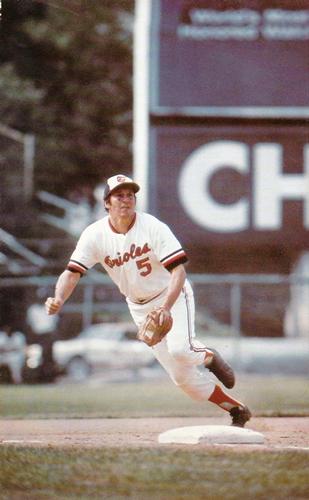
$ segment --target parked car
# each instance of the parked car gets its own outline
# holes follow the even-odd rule
[[[136,339],[136,326],[132,323],[123,323],[106,323],[93,325],[84,330],[76,337],[70,340],[56,341],[53,345],[53,358],[60,372],[68,375],[75,380],[81,380],[87,377],[91,373],[106,369],[130,369],[135,370],[140,368],[153,366],[157,362],[151,349],[141,342]]]

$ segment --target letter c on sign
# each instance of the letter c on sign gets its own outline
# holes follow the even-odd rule
[[[185,161],[181,169],[178,188],[180,200],[186,213],[194,222],[203,227],[214,232],[235,232],[243,230],[247,228],[249,224],[249,203],[244,197],[232,204],[227,205],[223,205],[215,201],[212,197],[209,191],[209,185],[211,177],[215,172],[223,168],[229,167],[234,169],[241,173],[247,173],[249,169],[249,147],[244,143],[232,141],[216,141],[202,146],[193,152]]]

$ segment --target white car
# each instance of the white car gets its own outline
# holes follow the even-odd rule
[[[73,339],[60,341],[56,341],[53,345],[53,358],[60,371],[68,375],[75,380],[81,380],[87,377],[91,373],[105,369],[131,369],[135,370],[146,367],[150,367],[156,364],[156,360],[152,351],[147,345],[136,339],[136,326],[132,323],[103,323],[90,326]]]

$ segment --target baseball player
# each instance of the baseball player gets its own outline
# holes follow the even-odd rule
[[[100,263],[125,297],[132,317],[140,333],[139,338],[145,341],[153,349],[154,355],[176,385],[195,400],[212,402],[229,412],[232,418],[232,425],[243,427],[251,416],[249,409],[242,403],[229,395],[218,385],[218,380],[228,388],[233,388],[235,381],[233,370],[214,349],[206,347],[195,338],[194,321],[194,299],[192,289],[187,279],[184,265],[188,259],[185,251],[168,226],[150,214],[136,212],[136,194],[140,189],[139,185],[126,175],[116,175],[108,179],[104,193],[104,204],[108,215],[88,226],[82,233],[65,271],[59,277],[56,284],[54,297],[49,297],[45,304],[47,314],[56,314],[73,292],[80,278],[95,264]],[[150,331],[150,322],[155,324],[154,330],[161,330],[159,335]]]

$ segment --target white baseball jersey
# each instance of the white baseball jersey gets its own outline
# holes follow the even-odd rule
[[[169,283],[170,277],[170,272],[175,266],[188,260],[186,254],[181,245],[168,226],[149,214],[137,212],[135,217],[126,234],[119,233],[112,225],[108,216],[88,226],[83,232],[72,255],[67,268],[72,271],[79,272],[83,274],[97,263],[101,264],[122,293],[131,301],[142,304],[156,296],[166,289]]]
[[[137,212],[133,221],[126,234],[118,233],[112,225],[108,216],[88,226],[82,234],[67,266],[69,270],[83,274],[95,264],[100,263],[127,299],[128,306],[133,319],[137,326],[141,325],[150,311],[155,307],[162,305],[170,280],[170,272],[176,265],[187,262],[187,256],[181,245],[168,226],[149,214]],[[200,400],[207,400],[214,390],[215,383],[206,369],[202,373],[197,367],[204,363],[206,348],[201,342],[195,341],[197,347],[193,346],[194,330],[194,300],[192,290],[187,280],[183,288],[171,310],[173,318],[173,327],[166,337],[159,343],[152,348],[155,356],[174,382],[192,398]]]

